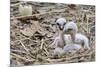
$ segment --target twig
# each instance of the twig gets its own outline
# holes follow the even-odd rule
[[[41,42],[40,49],[43,49],[44,40],[42,38]]]
[[[22,42],[20,39],[19,41],[23,47],[28,53],[29,51]]]
[[[10,49],[11,52],[23,53],[27,53],[25,51],[19,50]]]
[[[49,54],[49,53],[45,47],[44,48],[44,49],[47,54],[48,56]]]
[[[85,31],[87,31],[85,27],[82,26],[84,25],[80,25],[81,28]]]
[[[20,2],[18,3],[9,5],[12,7],[18,6],[19,5],[24,3],[26,2]]]
[[[89,17],[87,16],[86,15],[87,19],[87,33],[89,33],[89,27],[88,29],[89,21]]]
[[[12,55],[23,60],[28,61],[35,61],[35,59],[27,59],[24,57],[20,57],[22,56],[12,53],[10,54]]]
[[[87,33],[89,33],[89,26],[88,28],[89,22],[89,18],[94,17],[96,16],[93,15],[86,15],[87,19]]]

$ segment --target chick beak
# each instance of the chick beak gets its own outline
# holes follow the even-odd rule
[[[62,30],[63,30],[63,26],[59,26],[59,29]]]

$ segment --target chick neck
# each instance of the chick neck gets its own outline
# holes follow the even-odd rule
[[[60,47],[63,48],[65,44],[64,38],[64,34],[63,30],[59,30],[59,32],[60,42],[63,46]]]

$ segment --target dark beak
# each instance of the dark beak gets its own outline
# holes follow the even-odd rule
[[[62,30],[63,30],[64,27],[63,26],[59,26],[59,29]]]

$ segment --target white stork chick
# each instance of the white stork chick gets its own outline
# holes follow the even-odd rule
[[[32,6],[30,5],[26,5],[22,6],[24,5],[19,5],[19,13],[21,16],[32,15]]]
[[[77,33],[78,29],[77,25],[74,23],[74,21],[70,22],[69,22],[65,25],[64,30],[64,32],[71,35],[71,38],[74,44],[80,45],[85,49],[90,49],[88,39],[86,36],[80,33]]]
[[[58,34],[59,34],[55,39],[54,41],[50,46],[54,48],[58,47],[63,48],[64,46],[64,31],[63,33],[64,26],[66,23],[66,19],[64,18],[60,18],[56,20],[56,22],[58,30]]]

